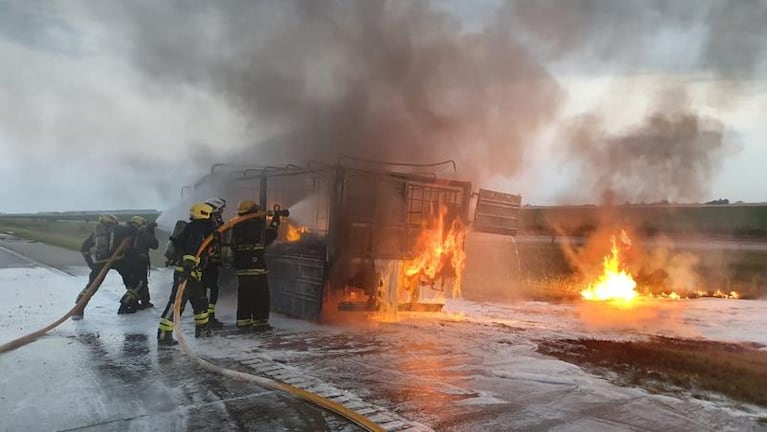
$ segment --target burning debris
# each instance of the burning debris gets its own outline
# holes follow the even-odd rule
[[[596,281],[589,283],[588,287],[580,292],[582,299],[589,301],[595,301],[610,302],[621,307],[627,307],[638,301],[646,299],[676,300],[709,297],[732,299],[738,299],[742,297],[735,290],[728,293],[718,290],[711,293],[700,289],[690,292],[677,292],[676,290],[654,289],[650,286],[645,286],[642,294],[637,290],[639,284],[631,272],[625,258],[632,247],[632,241],[625,230],[621,230],[618,236],[610,235],[611,250],[603,259],[602,273],[597,277]],[[644,264],[641,264],[637,267],[642,268]],[[642,253],[636,256],[642,257]],[[671,264],[673,260],[667,264]]]
[[[582,297],[587,300],[604,301],[617,301],[623,304],[629,303],[636,298],[638,294],[635,289],[637,284],[631,275],[624,269],[620,257],[620,251],[617,244],[615,236],[611,236],[611,241],[612,245],[610,254],[604,258],[603,274],[599,276],[597,281],[581,292]],[[630,246],[630,241],[625,231],[621,231],[621,236],[622,244]]]
[[[433,286],[438,277],[445,275],[454,278],[451,297],[455,298],[460,297],[460,283],[465,264],[466,256],[463,246],[468,229],[460,220],[454,219],[447,227],[445,222],[447,207],[441,205],[436,219],[435,228],[424,230],[418,240],[416,247],[417,256],[405,265],[404,273],[408,278],[417,279],[417,283],[428,283]]]
[[[295,225],[290,223],[286,223],[287,229],[285,237],[285,240],[289,242],[295,242],[300,240],[304,234],[307,234],[311,232],[310,228],[305,226]]]

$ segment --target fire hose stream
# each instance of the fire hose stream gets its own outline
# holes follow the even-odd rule
[[[118,247],[112,255],[107,261],[92,283],[88,287],[85,293],[75,306],[59,319],[47,326],[41,329],[11,341],[0,346],[0,354],[8,352],[30,343],[34,341],[60,325],[73,315],[78,309],[83,308],[100,287],[111,267],[117,259],[125,250],[129,244],[132,238],[127,238],[120,243]]]
[[[383,432],[384,429],[366,417],[340,404],[311,392],[298,388],[283,382],[248,373],[221,367],[202,358],[192,351],[186,342],[183,334],[181,322],[181,306],[184,301],[184,294],[188,280],[183,280],[178,288],[174,305],[174,333],[181,347],[186,354],[201,367],[209,371],[234,379],[252,382],[260,386],[289,394],[342,417],[348,420],[367,431],[372,432]],[[266,212],[257,212],[257,213],[236,217],[224,224],[215,231],[218,233],[222,233],[230,229],[237,224],[253,218],[266,216]],[[206,238],[200,246],[196,254],[198,258],[205,252],[214,238],[214,233]]]

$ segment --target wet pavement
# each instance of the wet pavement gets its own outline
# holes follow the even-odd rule
[[[652,430],[713,431],[767,430],[757,419],[766,415],[763,410],[720,399],[701,400],[683,395],[669,396],[651,394],[641,389],[618,387],[575,366],[537,353],[537,340],[565,337],[637,338],[646,333],[763,342],[767,335],[767,302],[708,299],[700,302],[648,305],[632,314],[589,309],[574,304],[554,305],[529,302],[510,305],[453,301],[442,314],[405,313],[394,317],[373,316],[341,324],[321,325],[275,316],[271,333],[245,335],[226,330],[212,338],[199,340],[189,337],[195,351],[217,364],[292,381],[319,392],[336,393],[371,416],[399,416],[403,420],[419,422],[437,431]],[[117,275],[110,275],[87,309],[84,321],[67,323],[40,340],[0,357],[0,430],[287,430],[292,431],[355,430],[342,420],[285,395],[199,370],[178,348],[157,350],[155,335],[158,316],[169,292],[170,271],[155,271],[150,282],[158,308],[131,315],[115,315],[122,289]],[[13,301],[0,305],[0,343],[45,325],[67,310],[86,279],[72,256],[72,265],[60,265],[75,276],[46,268],[0,249],[0,290]],[[234,320],[232,298],[219,302],[219,314],[226,323]],[[45,252],[39,252],[33,259],[44,265]],[[184,329],[191,330],[192,318],[186,315]]]

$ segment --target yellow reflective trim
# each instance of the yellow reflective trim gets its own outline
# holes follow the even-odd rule
[[[195,314],[194,316],[194,320],[197,325],[206,324],[209,320],[209,315],[207,311],[199,314]]]
[[[199,271],[192,270],[190,274],[191,277],[196,280],[199,281],[201,280],[202,275],[203,274]]]
[[[162,318],[160,321],[159,325],[159,329],[165,331],[173,331],[174,325],[172,321]]]
[[[196,263],[198,263],[200,262],[200,258],[194,255],[184,255],[183,258],[184,261],[186,261],[190,260]]]
[[[185,271],[184,267],[180,266],[177,266],[175,269],[176,272],[183,272]]]
[[[252,319],[241,319],[236,321],[236,326],[240,327],[252,325],[253,321]]]
[[[268,270],[262,269],[247,269],[245,270],[239,270],[236,272],[238,276],[239,275],[245,276],[252,275],[264,275],[268,274]]]
[[[216,305],[214,304],[209,304],[208,309],[208,313],[215,313]]]

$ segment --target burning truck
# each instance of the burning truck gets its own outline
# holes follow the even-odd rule
[[[481,189],[473,194],[471,182],[454,179],[455,162],[451,161],[429,165],[388,163],[346,157],[333,164],[313,162],[305,166],[288,165],[283,167],[214,165],[208,175],[191,188],[196,198],[216,193],[231,201],[257,197],[263,209],[276,202],[290,209],[290,217],[281,227],[278,241],[267,250],[272,310],[291,316],[317,321],[327,313],[338,311],[439,311],[446,299],[460,296],[466,255],[464,244],[468,231],[513,237],[516,233],[521,196]],[[433,171],[452,167],[451,175],[440,176]]]

